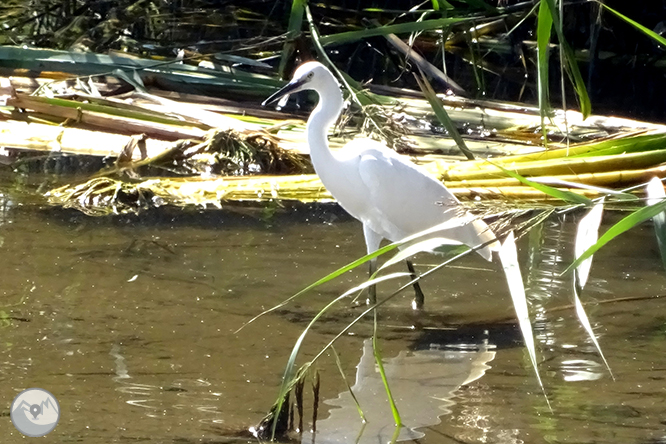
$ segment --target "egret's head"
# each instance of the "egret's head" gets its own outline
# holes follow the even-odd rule
[[[300,91],[313,89],[320,91],[324,88],[329,87],[332,85],[339,88],[335,79],[328,69],[320,63],[312,60],[301,65],[295,71],[291,81],[278,91],[265,100],[262,104],[264,106],[278,100],[286,95],[295,93]]]

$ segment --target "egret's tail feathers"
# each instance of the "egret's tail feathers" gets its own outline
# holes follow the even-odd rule
[[[472,238],[469,243],[465,242],[468,246],[473,247],[479,246],[488,243],[485,247],[475,250],[488,261],[492,261],[492,252],[499,251],[500,245],[494,233],[486,223],[482,220],[475,220],[467,226],[470,227],[472,232],[470,234]]]
[[[442,246],[447,245],[465,245],[476,250],[479,254],[487,260],[492,261],[492,251],[499,251],[500,245],[494,233],[486,223],[480,219],[475,219],[470,214],[464,217],[453,219],[403,239],[404,245],[399,248],[403,249],[414,244],[432,239],[436,239]],[[437,252],[439,247],[429,251]]]

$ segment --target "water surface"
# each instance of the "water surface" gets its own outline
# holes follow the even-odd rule
[[[9,404],[20,391],[33,386],[47,389],[58,398],[62,411],[60,425],[45,439],[49,442],[119,443],[128,442],[257,442],[244,431],[260,420],[273,404],[286,360],[298,335],[319,308],[362,279],[366,269],[354,271],[235,333],[246,321],[326,274],[364,254],[361,226],[332,204],[283,210],[268,221],[260,210],[238,208],[204,212],[159,210],[138,217],[90,218],[78,213],[19,202],[3,191],[0,219],[0,268],[3,274],[0,304],[0,380],[3,418],[0,423],[3,444],[24,441],[9,420]],[[420,427],[402,434],[426,443],[654,443],[665,439],[666,313],[664,298],[666,282],[650,225],[628,233],[596,255],[589,286],[584,298],[595,331],[617,379],[613,381],[569,307],[568,281],[556,275],[570,259],[574,217],[546,222],[541,237],[521,242],[521,261],[532,299],[541,374],[553,411],[549,411],[512,319],[513,310],[500,267],[476,256],[423,281],[427,312],[417,317],[409,309],[410,293],[389,302],[380,312],[380,336],[386,367],[393,373],[405,414]],[[317,442],[354,442],[359,426],[358,417],[342,415],[346,388],[332,355],[317,363],[322,383]],[[376,386],[374,363],[362,358],[372,326],[369,321],[355,327],[335,345],[349,383],[371,388],[363,407],[384,395]],[[316,326],[306,342],[303,359],[311,356],[361,310],[346,303]],[[341,428],[331,420],[342,416],[350,428],[344,441],[333,437]],[[417,260],[421,269],[438,259],[424,255]],[[399,285],[393,281],[378,288],[385,295]],[[359,442],[372,442],[372,434],[359,438]],[[386,424],[366,429],[390,428],[390,416]]]

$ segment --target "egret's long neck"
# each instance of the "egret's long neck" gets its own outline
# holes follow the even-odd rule
[[[327,134],[329,129],[335,122],[340,114],[343,104],[342,94],[338,85],[331,75],[331,81],[326,83],[323,88],[318,88],[319,100],[318,104],[311,114],[307,122],[306,129],[307,139],[310,150],[310,155],[314,168],[321,177],[323,171],[330,170],[323,165],[330,165],[336,162],[336,160],[328,145]]]

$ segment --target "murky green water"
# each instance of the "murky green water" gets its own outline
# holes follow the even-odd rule
[[[5,196],[0,214],[0,268],[2,275],[0,306],[0,435],[4,444],[26,440],[11,425],[8,405],[21,390],[31,387],[46,388],[58,398],[61,408],[61,423],[43,442],[255,442],[244,430],[258,422],[272,405],[291,346],[316,310],[361,279],[366,270],[349,274],[234,334],[244,322],[331,271],[363,254],[361,226],[331,205],[283,211],[267,223],[253,210],[196,213],[165,210],[137,218],[91,219],[78,213],[23,205]],[[523,242],[522,249],[525,276],[532,290],[541,375],[552,406],[551,413],[535,379],[516,327],[500,321],[514,312],[499,266],[475,257],[423,281],[427,312],[417,319],[409,308],[409,293],[390,302],[382,311],[380,329],[385,360],[405,423],[421,427],[414,431],[405,430],[400,438],[420,438],[423,443],[654,443],[666,441],[666,309],[664,299],[666,284],[650,226],[629,233],[596,256],[585,301],[599,301],[587,309],[616,378],[613,382],[577,321],[569,299],[568,284],[550,272],[571,258],[571,223],[548,222],[538,255]],[[336,349],[370,421],[363,432],[352,402],[331,356],[318,362],[322,385],[317,442],[384,442],[393,432],[384,396],[367,351],[371,324],[366,321],[340,340]],[[310,357],[361,309],[344,306],[316,327],[307,341],[303,357]],[[387,294],[398,283],[380,285],[379,294]],[[435,263],[437,258],[422,256],[417,263]],[[529,260],[537,271],[527,272]],[[417,322],[423,330],[408,329]]]

